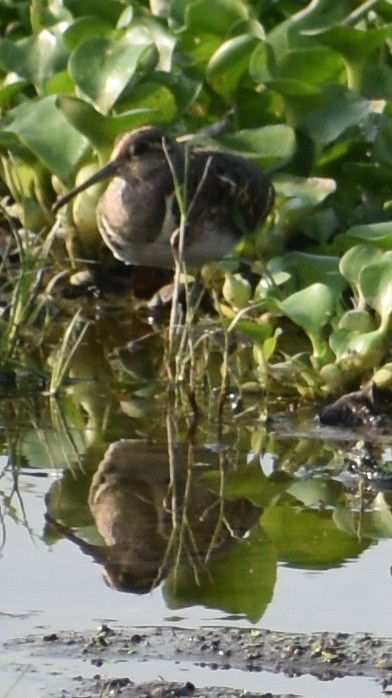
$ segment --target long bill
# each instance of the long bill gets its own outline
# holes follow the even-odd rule
[[[111,161],[79,185],[70,190],[68,193],[58,199],[52,206],[52,210],[55,214],[59,209],[65,205],[78,194],[93,185],[115,175],[117,171],[117,167],[115,161]]]

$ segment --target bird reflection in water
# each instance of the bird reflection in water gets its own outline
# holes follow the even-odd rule
[[[123,591],[142,594],[150,591],[182,564],[191,567],[196,576],[203,571],[208,571],[209,563],[244,538],[260,518],[260,509],[246,499],[226,500],[213,492],[201,481],[200,476],[209,470],[219,468],[224,478],[223,453],[216,453],[208,449],[184,445],[174,446],[168,449],[167,445],[137,440],[120,440],[109,447],[92,480],[89,493],[89,506],[105,545],[93,545],[83,540],[64,525],[47,516],[49,522],[60,533],[79,546],[81,550],[103,566],[105,580],[110,587]]]

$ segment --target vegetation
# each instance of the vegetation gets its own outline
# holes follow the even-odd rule
[[[145,124],[159,124],[177,136],[193,133],[199,142],[211,142],[211,133],[218,133],[213,142],[242,154],[270,171],[277,193],[276,210],[254,240],[244,243],[242,253],[250,263],[256,283],[250,284],[233,262],[221,265],[222,283],[215,301],[226,333],[239,332],[245,339],[236,350],[248,352],[251,339],[254,377],[268,388],[311,396],[344,389],[373,379],[388,386],[391,373],[388,344],[392,303],[390,184],[392,172],[392,70],[391,66],[392,6],[388,0],[342,1],[313,0],[306,5],[300,0],[186,0],[131,2],[119,0],[35,0],[15,3],[5,0],[0,3],[0,102],[2,126],[0,144],[5,228],[18,238],[19,263],[33,254],[36,270],[48,266],[49,241],[57,240],[59,227],[50,210],[56,195],[85,177],[106,160],[116,135]],[[89,190],[78,196],[60,227],[65,227],[72,264],[78,258],[99,259],[99,243],[94,214],[98,192]],[[31,290],[18,290],[26,312],[16,316],[15,294],[3,317],[2,359],[15,355],[15,342],[26,324],[44,326],[42,312],[31,312]],[[6,253],[1,267],[6,292],[11,282]],[[65,373],[60,370],[55,381],[57,388]],[[293,341],[293,327],[304,341]]]

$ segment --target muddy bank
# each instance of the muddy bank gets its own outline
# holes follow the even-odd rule
[[[269,671],[291,677],[310,675],[324,681],[345,677],[370,677],[379,681],[384,690],[392,684],[392,640],[374,637],[368,634],[351,635],[342,633],[288,634],[263,630],[224,628],[193,630],[163,627],[139,628],[133,632],[103,626],[93,633],[61,632],[41,636],[35,635],[3,644],[3,657],[12,656],[14,661],[21,651],[37,670],[53,674],[59,665],[80,666],[80,660],[88,670],[65,680],[62,671],[57,678],[57,691],[46,695],[59,695],[59,689],[63,697],[102,696],[102,695],[153,698],[167,698],[177,696],[250,698],[267,694],[230,689],[230,676],[228,671],[228,688],[215,687],[199,688],[190,680],[180,684],[157,680],[156,661],[163,661],[177,665],[182,663],[224,671],[234,669],[250,672]],[[132,679],[132,673],[126,663],[146,662],[151,669],[151,683],[136,684]],[[91,677],[91,667],[97,669]]]

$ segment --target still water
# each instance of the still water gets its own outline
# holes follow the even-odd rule
[[[201,415],[195,420],[185,399],[166,395],[161,382],[145,375],[146,367],[132,346],[130,367],[128,354],[103,353],[102,344],[87,336],[73,363],[72,384],[58,400],[42,394],[3,395],[0,401],[2,452],[0,463],[0,568],[1,576],[0,641],[59,630],[90,629],[103,622],[129,628],[146,625],[177,625],[194,628],[206,625],[230,625],[296,632],[330,631],[343,632],[365,631],[382,636],[392,636],[390,609],[392,598],[392,528],[390,470],[392,438],[385,434],[374,435],[321,428],[315,419],[315,409],[276,401],[266,420],[266,397],[250,390],[241,396],[241,409],[227,407],[218,420],[214,385],[204,386]],[[346,680],[341,696],[358,695],[356,679]],[[296,692],[277,675],[269,690]],[[374,683],[362,680],[361,696],[378,695]],[[122,363],[115,382],[111,372],[112,362]],[[311,686],[311,695],[326,695],[321,686]],[[133,680],[144,680],[139,668],[133,667]],[[153,359],[146,351],[148,374]],[[241,687],[249,686],[243,676]]]

